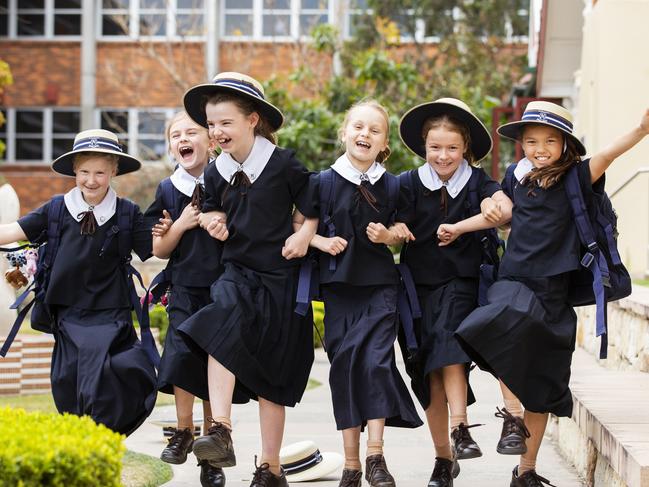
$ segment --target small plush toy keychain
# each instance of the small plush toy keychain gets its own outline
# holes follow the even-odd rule
[[[28,284],[28,279],[21,269],[21,267],[26,266],[27,260],[23,251],[19,251],[6,254],[6,257],[13,269],[10,269],[5,272],[5,278],[10,285],[16,289],[18,289]]]

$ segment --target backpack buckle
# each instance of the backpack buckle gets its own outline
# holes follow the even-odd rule
[[[584,267],[589,268],[593,263],[595,259],[594,255],[592,253],[588,252],[583,255],[583,256],[581,260],[581,265]]]
[[[610,277],[607,275],[602,275],[601,280],[602,278],[602,283],[604,287],[610,288],[612,287],[611,284]]]
[[[592,252],[590,253],[594,254],[600,251],[598,244],[595,242],[593,242],[589,244],[587,248],[588,248],[589,252]]]

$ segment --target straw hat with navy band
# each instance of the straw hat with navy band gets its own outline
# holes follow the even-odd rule
[[[571,113],[562,106],[550,102],[540,101],[534,101],[527,105],[520,121],[513,122],[502,125],[496,131],[504,137],[520,142],[522,129],[527,125],[532,124],[544,125],[552,127],[560,131],[568,137],[575,145],[579,154],[583,156],[587,153],[585,147],[579,139],[573,135],[573,121]]]
[[[125,153],[116,135],[108,130],[100,129],[92,129],[80,132],[75,138],[73,145],[73,150],[64,154],[56,159],[52,164],[52,169],[60,174],[70,176],[75,176],[73,169],[73,162],[76,154],[85,153],[95,153],[110,154],[118,156],[118,161],[117,176],[136,171],[141,167],[141,163],[135,158]]]
[[[339,453],[331,452],[321,452],[313,441],[307,440],[291,444],[284,447],[280,450],[280,462],[285,474],[288,482],[300,482],[314,480],[323,478],[335,471],[340,469],[343,463],[343,457]]]
[[[218,92],[227,92],[242,96],[254,102],[260,113],[268,122],[274,130],[278,130],[283,123],[284,117],[280,110],[266,100],[262,85],[252,77],[236,72],[225,72],[217,74],[213,79],[211,83],[198,85],[191,88],[185,93],[183,100],[185,110],[195,122],[207,128],[205,108],[205,98]]]
[[[477,162],[484,158],[490,151],[492,147],[492,140],[489,132],[482,122],[473,114],[468,106],[460,100],[453,98],[442,98],[437,100],[421,104],[410,109],[401,119],[399,127],[399,135],[404,144],[414,153],[421,158],[426,159],[425,142],[421,131],[426,120],[434,116],[448,115],[461,121],[468,127],[471,139],[470,148]]]

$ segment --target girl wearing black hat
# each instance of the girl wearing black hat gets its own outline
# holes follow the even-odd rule
[[[642,140],[649,132],[649,109],[645,112],[638,126],[589,159],[581,161],[586,152],[585,147],[572,133],[572,116],[564,107],[548,102],[530,102],[521,120],[498,127],[499,134],[522,143],[525,156],[515,167],[512,186],[507,189],[514,205],[508,245],[500,267],[499,281],[490,288],[488,305],[481,307],[464,320],[457,333],[476,362],[499,378],[524,407],[524,422],[530,435],[519,464],[513,469],[511,487],[540,487],[548,481],[536,473],[536,460],[546,426],[549,413],[569,417],[572,412],[572,397],[569,389],[570,365],[576,337],[576,315],[568,300],[571,287],[570,273],[580,268],[581,245],[566,187],[567,172],[574,167],[585,200],[590,202],[595,192],[603,192],[604,172],[614,160]]]
[[[187,91],[184,100],[186,110],[193,120],[208,128],[211,138],[222,152],[205,171],[205,200],[199,220],[212,236],[224,242],[222,257],[224,271],[211,287],[212,301],[177,328],[192,348],[207,360],[208,384],[213,423],[207,434],[194,441],[193,450],[199,461],[206,461],[215,467],[228,467],[236,464],[232,440],[231,406],[234,392],[259,401],[262,448],[260,465],[256,468],[251,486],[287,486],[279,457],[284,427],[285,406],[294,406],[301,398],[306,386],[313,358],[312,315],[310,309],[303,317],[294,312],[300,261],[315,231],[317,219],[304,224],[293,234],[293,225],[305,222],[300,214],[291,217],[294,206],[301,210],[306,207],[303,200],[309,174],[291,151],[275,146],[273,133],[282,125],[282,113],[264,98],[263,88],[256,80],[240,73],[219,73],[211,83],[197,86]],[[226,222],[213,212],[225,212]]]
[[[404,244],[400,259],[411,270],[423,315],[413,323],[419,347],[415,359],[406,361],[414,392],[425,410],[436,453],[436,463],[428,485],[432,487],[451,487],[460,469],[457,461],[481,456],[482,452],[470,435],[466,405],[474,400],[467,381],[470,359],[453,335],[461,320],[477,307],[479,269],[482,258],[482,246],[477,234],[462,235],[508,222],[511,212],[511,203],[501,190],[500,186],[474,165],[489,153],[492,143],[488,130],[461,100],[445,98],[414,107],[403,116],[400,125],[400,134],[405,145],[427,162],[417,169],[400,175],[401,187],[409,204],[396,217],[409,226],[416,239]],[[489,198],[491,210],[484,209],[492,222],[480,213],[479,204]],[[449,409],[451,430],[449,441]]]

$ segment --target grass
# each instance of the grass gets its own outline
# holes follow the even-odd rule
[[[169,481],[173,476],[173,472],[170,466],[159,459],[148,455],[127,451],[123,459],[123,468],[121,477],[122,483],[125,487],[155,487],[163,484]]]
[[[649,279],[633,279],[632,281],[634,285],[639,285],[647,287],[649,287]]]

